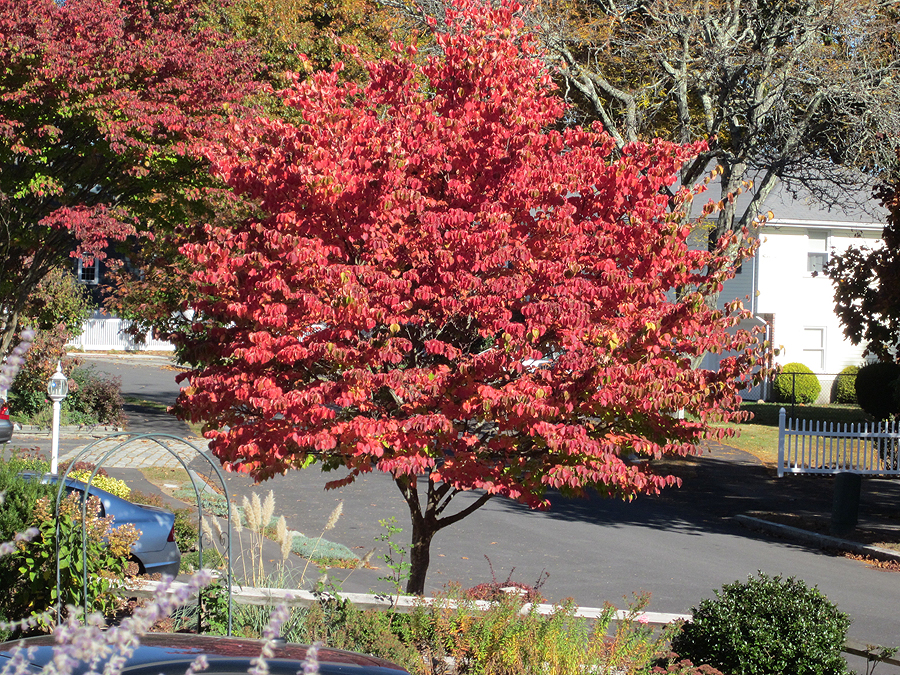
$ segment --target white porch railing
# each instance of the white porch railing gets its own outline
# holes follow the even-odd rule
[[[153,339],[149,331],[142,341],[137,341],[127,332],[130,322],[119,318],[111,317],[95,317],[85,321],[82,334],[68,343],[68,347],[85,351],[173,351],[175,346],[166,341]]]
[[[888,422],[856,424],[787,419],[785,408],[781,408],[779,415],[779,452],[777,473],[779,477],[787,473],[831,474],[844,473],[895,476],[900,476],[898,461],[900,457],[900,425],[896,422]]]

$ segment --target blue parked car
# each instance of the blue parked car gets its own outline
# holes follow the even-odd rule
[[[155,506],[135,504],[92,485],[89,495],[99,497],[101,504],[101,517],[112,515],[116,526],[128,523],[132,524],[142,533],[131,550],[134,560],[138,563],[141,574],[161,573],[174,577],[179,573],[181,554],[177,546],[174,529],[175,515],[169,511]],[[55,484],[59,480],[55,475],[26,472],[21,474],[25,478]],[[87,484],[72,478],[66,478],[66,488],[68,492],[77,492],[84,494],[87,488]]]

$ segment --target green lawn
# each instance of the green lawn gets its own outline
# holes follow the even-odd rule
[[[745,403],[741,408],[752,413],[753,417],[745,423],[724,425],[738,431],[739,435],[724,441],[726,445],[735,447],[750,453],[769,464],[776,464],[778,453],[778,417],[780,408],[784,406],[789,417],[791,413],[791,406],[778,403]],[[830,404],[832,405],[799,405],[794,408],[798,419],[843,423],[852,423],[872,421],[857,405]]]

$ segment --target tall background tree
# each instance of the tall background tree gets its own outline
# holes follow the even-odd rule
[[[324,469],[344,471],[334,488],[376,469],[391,475],[409,508],[412,526],[410,593],[423,593],[432,537],[499,494],[539,508],[548,506],[547,489],[578,495],[590,490],[628,499],[678,482],[633,459],[688,454],[703,440],[724,434],[712,421],[737,417],[739,383],[759,361],[757,342],[735,326],[744,314],[738,301],[717,312],[702,301],[732,272],[721,242],[714,252],[689,250],[683,214],[694,194],[684,189],[671,201],[659,193],[705,145],[630,144],[614,159],[615,140],[597,130],[555,130],[567,112],[534,41],[511,5],[492,9],[461,0],[437,38],[437,54],[420,61],[413,46],[367,67],[369,83],[342,82],[338,72],[319,73],[286,93],[286,103],[301,113],[302,124],[263,119],[236,128],[224,144],[211,150],[218,173],[238,195],[254,196],[261,211],[241,222],[208,225],[206,241],[184,246],[200,294],[192,328],[176,336],[186,362],[196,364],[177,404],[182,416],[204,424],[213,451],[226,466],[262,479],[319,461]],[[714,350],[730,351],[717,372],[691,368],[691,357]],[[468,507],[452,512],[453,496],[472,488],[483,491]]]
[[[847,335],[854,344],[866,344],[866,352],[886,361],[900,361],[900,239],[900,171],[880,186],[878,194],[889,213],[881,244],[873,249],[865,247],[852,247],[843,252],[832,254],[826,273],[834,281],[836,311]]]
[[[681,143],[708,140],[708,147],[681,168],[679,179],[688,186],[704,180],[712,165],[722,167],[717,183],[722,204],[709,234],[712,245],[727,231],[739,234],[759,216],[761,205],[780,179],[787,189],[809,195],[829,206],[858,199],[860,185],[867,196],[880,173],[892,167],[900,137],[900,54],[898,0],[648,0],[640,2],[629,0],[537,0],[528,10],[528,21],[538,28],[566,97],[577,106],[570,111],[570,123],[599,120],[621,151],[628,143],[658,137]],[[446,0],[384,0],[422,27],[427,16],[442,16]],[[746,181],[753,181],[753,198],[742,212],[726,195],[745,188]]]
[[[319,70],[330,70],[338,61],[347,61],[343,51],[348,46],[368,60],[390,54],[389,41],[401,34],[391,31],[402,27],[395,14],[374,0],[342,0],[326,3],[309,0],[231,0],[223,3],[207,3],[210,9],[206,22],[221,32],[245,41],[258,53],[265,66],[262,78],[270,87],[255,98],[255,103],[273,116],[291,118],[298,112],[282,103],[282,98],[273,93],[291,85],[295,77],[304,78]],[[137,339],[151,329],[163,339],[190,319],[180,312],[185,297],[195,292],[190,283],[191,264],[177,249],[186,241],[197,241],[204,236],[199,219],[183,219],[176,227],[161,233],[152,241],[145,240],[131,250],[128,265],[117,264],[107,278],[106,305],[119,316],[130,320],[130,329]],[[236,200],[231,196],[217,191],[205,193],[218,220],[241,219],[254,208],[252,200]],[[341,73],[342,78],[364,80],[365,73],[352,58]]]
[[[0,0],[0,187],[0,353],[6,353],[31,295],[50,271],[58,267],[73,268],[73,255],[89,263],[106,255],[107,244],[137,234],[149,235],[186,220],[202,189],[211,182],[207,166],[195,149],[197,140],[219,133],[229,117],[240,112],[243,99],[255,91],[259,64],[251,49],[202,24],[209,23],[191,1],[122,0],[116,3],[103,0]]]

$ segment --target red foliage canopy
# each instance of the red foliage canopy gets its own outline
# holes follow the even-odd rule
[[[254,197],[267,215],[229,228],[209,226],[209,240],[182,249],[202,269],[195,277],[209,298],[196,305],[197,323],[179,338],[188,360],[197,364],[178,404],[185,417],[207,422],[212,449],[228,469],[246,471],[261,479],[305,465],[312,457],[350,472],[336,486],[374,469],[392,473],[408,500],[421,474],[428,476],[429,498],[475,488],[541,507],[547,487],[580,494],[587,487],[627,498],[677,482],[629,458],[691,453],[698,440],[723,433],[708,426],[710,414],[728,419],[739,403],[739,383],[759,360],[755,338],[734,328],[743,312],[737,301],[722,313],[704,304],[703,291],[717,289],[732,272],[723,251],[690,250],[684,208],[694,195],[684,189],[670,202],[665,193],[681,165],[701,148],[661,142],[629,145],[614,159],[612,141],[598,129],[557,129],[566,110],[513,5],[491,10],[463,0],[448,16],[447,30],[438,36],[440,54],[423,59],[397,45],[394,59],[368,64],[368,85],[340,82],[337,73],[321,73],[285,92],[286,102],[303,113],[303,126],[268,120],[235,126],[228,142],[214,152],[217,171],[238,194]],[[729,351],[718,372],[691,368],[692,358],[710,351]]]
[[[136,232],[163,229],[184,214],[183,204],[210,180],[195,143],[214,135],[255,88],[259,62],[244,45],[201,25],[204,18],[190,0],[65,0],[0,0],[0,222],[3,234],[0,261],[0,302],[7,331],[15,329],[16,317],[28,295],[48,270],[64,264],[73,253],[88,259],[104,256],[109,240],[121,240]]]

